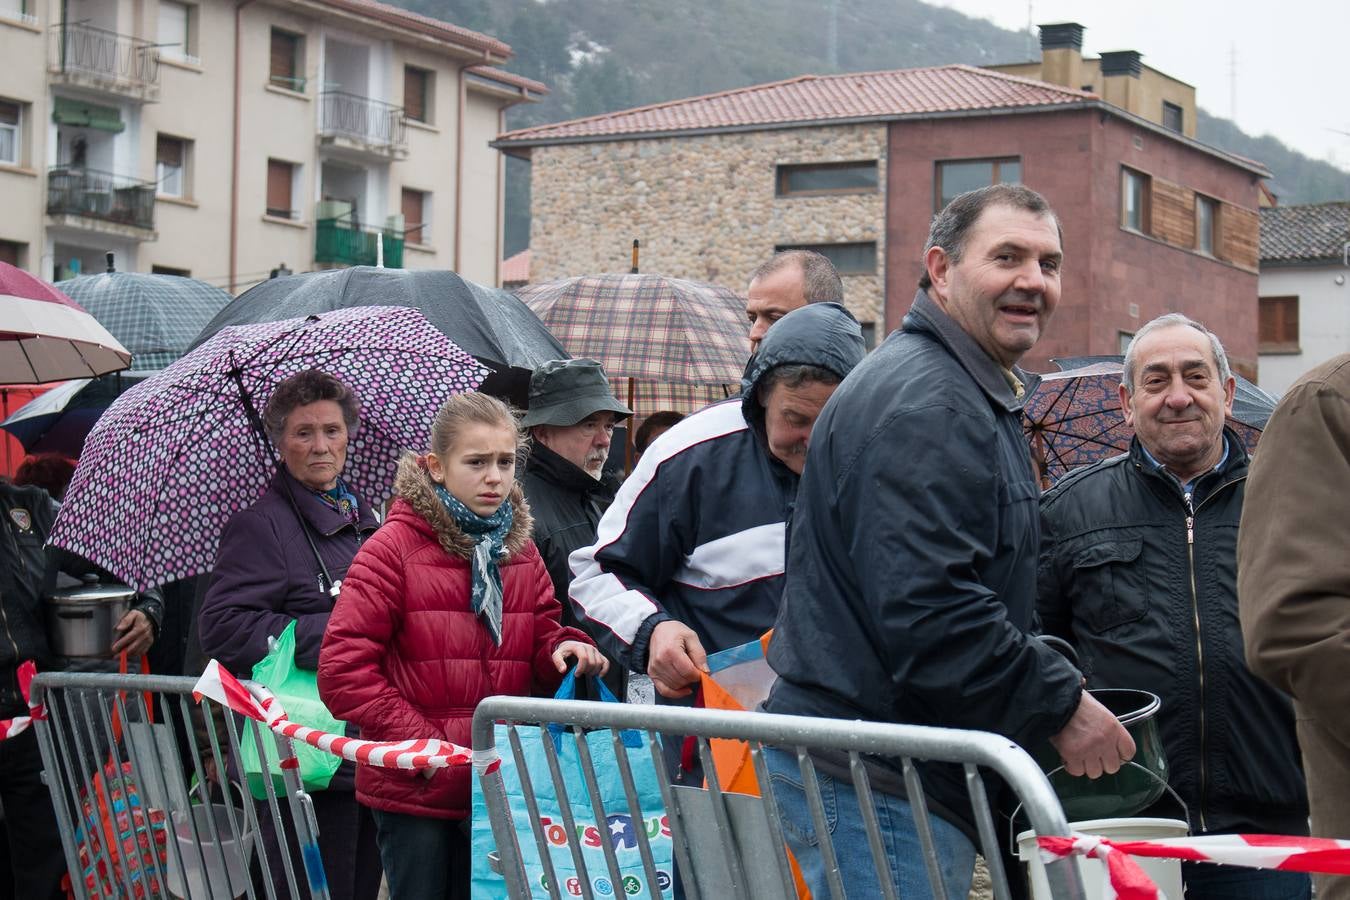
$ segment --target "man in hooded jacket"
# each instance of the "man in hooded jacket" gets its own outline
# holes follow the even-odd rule
[[[706,408],[676,424],[648,449],[600,522],[595,544],[572,553],[570,600],[603,648],[633,671],[648,673],[662,697],[687,697],[709,653],[756,640],[774,624],[783,588],[786,526],[815,418],[837,386],[865,354],[859,323],[837,303],[817,303],[791,311],[770,328],[746,367],[742,396]]]

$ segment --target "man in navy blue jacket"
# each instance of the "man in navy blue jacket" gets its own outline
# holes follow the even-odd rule
[[[572,553],[570,600],[603,648],[631,670],[650,674],[657,690],[667,698],[685,697],[696,682],[706,654],[758,639],[773,623],[782,593],[786,523],[804,462],[812,424],[828,397],[865,354],[859,323],[835,303],[814,303],[787,313],[770,328],[745,371],[743,396],[710,406],[677,423],[650,446],[599,523],[596,545]]]
[[[1057,218],[1039,194],[1017,185],[994,185],[956,198],[933,222],[919,292],[901,327],[839,387],[817,421],[793,516],[785,593],[768,659],[780,677],[766,706],[769,712],[997,731],[1026,746],[1049,739],[1073,774],[1112,772],[1133,753],[1133,742],[1109,712],[1081,689],[1081,676],[1064,658],[1028,635],[1036,606],[1039,490],[1020,422],[1022,399],[1033,378],[1014,366],[1035,343],[1058,302],[1062,248]],[[936,845],[950,896],[965,898],[972,875],[974,819],[959,766],[922,765]],[[881,895],[846,758],[814,752],[821,789],[832,797],[837,818],[831,838],[849,896]],[[927,879],[898,758],[866,758],[899,893],[927,897]],[[786,834],[813,894],[829,894],[795,753],[765,750]]]

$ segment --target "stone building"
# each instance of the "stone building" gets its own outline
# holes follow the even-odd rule
[[[375,262],[380,244],[386,266],[454,269],[477,281],[495,284],[501,253],[503,163],[487,142],[501,131],[505,107],[538,99],[545,87],[498,68],[512,56],[510,47],[493,37],[370,0],[12,0],[0,3],[0,46],[6,50],[6,76],[0,88],[0,257],[52,280],[103,269],[104,251],[115,250],[119,270],[191,274],[237,292],[284,264],[293,271]]]
[[[929,222],[935,211],[960,192],[998,181],[1023,182],[1044,194],[1062,217],[1066,252],[1062,304],[1047,336],[1024,362],[1044,372],[1053,357],[1117,353],[1140,324],[1163,312],[1178,310],[1217,326],[1241,371],[1254,377],[1257,361],[1257,245],[1260,180],[1270,174],[1259,164],[1209,147],[1188,136],[1186,110],[1194,111],[1194,89],[1140,66],[1066,60],[1081,50],[1081,27],[1043,29],[1049,75],[1081,79],[1086,71],[1098,83],[1062,84],[961,65],[856,74],[803,77],[501,134],[493,146],[531,160],[531,279],[627,269],[631,240],[642,241],[642,270],[712,281],[743,291],[753,267],[779,248],[809,246],[833,258],[844,277],[848,303],[874,340],[898,325],[913,297]],[[1124,82],[1151,79],[1147,91]],[[1102,98],[1117,97],[1135,111]]]

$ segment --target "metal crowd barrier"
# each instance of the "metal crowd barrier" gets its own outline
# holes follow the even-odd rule
[[[326,879],[317,851],[318,833],[309,796],[302,790],[297,772],[285,762],[294,758],[289,741],[237,716],[204,699],[199,705],[191,699],[195,678],[59,672],[38,674],[31,687],[33,700],[46,706],[46,717],[34,721],[47,784],[53,800],[74,897],[187,898],[194,900],[328,898]],[[262,759],[265,741],[272,741],[282,762],[283,791],[264,778],[266,798],[258,801],[228,779],[236,775],[241,741],[253,741]],[[85,881],[93,873],[94,887]]]
[[[544,741],[549,772],[529,772],[519,737],[521,726],[569,725],[581,749],[586,730],[609,729],[625,791],[628,815],[643,822],[632,777],[632,761],[619,731],[635,729],[645,733],[669,820],[674,860],[688,900],[732,898],[787,900],[797,897],[787,861],[782,822],[771,794],[769,772],[760,751],[764,745],[796,751],[833,899],[845,898],[844,874],[839,871],[809,750],[847,751],[854,788],[861,799],[873,794],[861,753],[900,757],[933,897],[948,898],[933,843],[930,817],[915,759],[963,765],[968,794],[976,814],[980,846],[997,900],[1011,897],[980,767],[998,773],[1016,795],[1033,830],[1040,835],[1070,835],[1067,820],[1046,777],[1027,753],[1006,738],[983,732],[706,709],[491,696],[479,704],[473,719],[473,746],[495,846],[494,867],[502,874],[511,900],[529,900],[535,887],[527,877],[501,766],[486,765],[498,752],[514,760],[545,878],[539,880],[552,900],[573,894],[591,900],[623,882],[614,851],[605,842],[605,873],[587,873],[580,846],[581,835],[565,805],[563,809],[565,840],[578,877],[563,893],[554,874],[547,838],[540,824],[535,784],[547,785],[560,800],[567,796],[551,741]],[[747,741],[763,798],[722,791],[708,741],[713,737]],[[694,736],[708,785],[702,789],[671,784],[657,737],[661,733]],[[875,811],[866,803],[861,811],[884,898],[897,900]],[[1081,900],[1085,896],[1079,869],[1072,859],[1046,864],[1047,879],[1054,898]],[[578,753],[595,821],[605,823],[616,810],[604,808],[589,752]],[[660,884],[645,829],[637,828],[636,836],[647,885]],[[505,724],[509,747],[498,749],[494,729],[499,720]]]

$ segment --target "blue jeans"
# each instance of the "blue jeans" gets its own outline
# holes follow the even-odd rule
[[[462,821],[426,817],[372,810],[376,823],[379,848],[391,900],[469,900],[471,877],[470,839]]]
[[[1182,862],[1182,871],[1187,900],[1308,900],[1311,896],[1311,880],[1307,874],[1298,872],[1252,869],[1233,866],[1222,866],[1209,863],[1194,863]]]
[[[816,774],[832,844],[845,890],[850,898],[870,898],[882,895],[857,797],[851,782],[833,778],[817,769]],[[820,849],[795,753],[765,747],[763,753],[769,771],[773,795],[781,815],[785,838],[801,869],[803,877],[815,897],[831,897]],[[909,803],[901,798],[874,791],[873,796],[883,844],[889,864],[889,876],[903,898],[932,898],[922,849]],[[930,815],[934,843],[949,900],[966,900],[972,880],[976,848],[959,828],[934,815]]]

